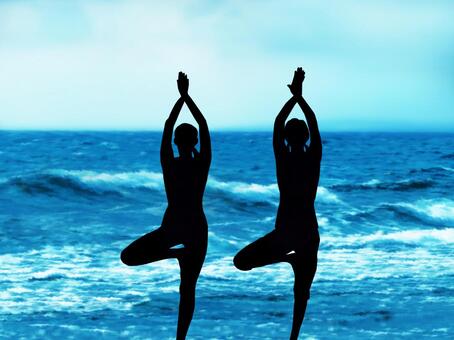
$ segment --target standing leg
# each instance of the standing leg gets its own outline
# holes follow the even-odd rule
[[[192,319],[195,307],[195,302],[196,284],[205,258],[206,250],[206,244],[200,248],[202,248],[203,249],[186,248],[184,254],[178,258],[180,266],[180,275],[181,279],[180,284],[180,297],[178,321],[177,334],[177,340],[181,340],[185,339]]]
[[[317,256],[311,255],[307,256],[307,253],[301,256],[297,254],[289,261],[293,268],[295,280],[294,283],[294,297],[293,320],[290,339],[294,340],[298,339],[299,332],[304,319],[307,303],[310,296],[310,289],[317,267]]]
[[[290,339],[294,340],[298,339],[298,337],[300,330],[304,317],[307,305],[307,295],[304,289],[301,281],[303,276],[300,270],[294,270],[295,279],[294,284],[294,301],[293,316],[293,320],[291,334]]]

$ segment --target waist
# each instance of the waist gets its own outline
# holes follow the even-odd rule
[[[314,205],[308,204],[301,204],[301,202],[294,202],[294,201],[290,204],[281,201],[278,208],[276,222],[276,228],[289,228],[293,229],[296,228],[301,229],[299,228],[318,230],[318,224]]]
[[[314,200],[311,199],[306,197],[296,196],[285,196],[281,195],[280,197],[279,206],[280,209],[291,210],[295,210],[301,212],[299,213],[306,212],[311,212],[315,213],[315,209]]]
[[[169,208],[182,209],[203,209],[203,196],[187,195],[183,195],[173,196],[169,195],[167,198],[168,206]]]
[[[205,218],[205,214],[203,210],[203,206],[202,204],[198,205],[185,205],[173,204],[169,204],[166,210],[165,215],[169,215],[174,216],[174,217],[179,219],[186,218],[192,218],[196,217],[198,218],[202,217]]]

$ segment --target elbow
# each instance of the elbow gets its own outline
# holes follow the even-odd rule
[[[208,125],[206,119],[202,116],[198,118],[197,121],[198,124],[201,129],[204,129],[208,130]]]
[[[277,117],[274,123],[274,131],[278,131],[283,129],[284,127],[284,122],[283,122],[279,119]]]

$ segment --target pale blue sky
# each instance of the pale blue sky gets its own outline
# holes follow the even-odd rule
[[[117,1],[99,0],[75,1],[17,1],[0,1],[0,128],[115,129],[160,129],[178,95],[175,82],[178,71],[184,70],[190,77],[190,92],[207,118],[211,128],[271,129],[275,115],[290,96],[285,84],[290,83],[294,68],[301,65],[306,71],[304,94],[318,116],[322,130],[454,130],[454,1],[383,0],[361,1]],[[191,121],[185,109],[181,121]]]

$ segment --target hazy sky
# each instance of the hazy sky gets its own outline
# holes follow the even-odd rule
[[[176,81],[178,71],[184,70],[190,78],[190,93],[206,116],[211,128],[271,129],[274,117],[289,96],[286,84],[290,82],[295,67],[302,66],[306,71],[304,94],[318,116],[322,130],[454,130],[454,1],[384,0],[360,1],[125,1],[118,0],[56,1],[16,1],[0,1],[0,128],[117,129],[160,129],[178,95]],[[186,109],[182,121],[191,121]]]

